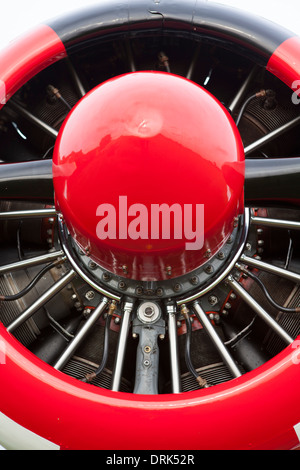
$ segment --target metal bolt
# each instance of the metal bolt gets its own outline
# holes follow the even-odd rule
[[[150,361],[148,360],[144,360],[144,366],[148,367],[150,365]]]
[[[174,292],[179,292],[181,289],[181,284],[177,283],[178,284],[175,284],[173,288]]]
[[[222,260],[226,257],[225,256],[224,252],[220,251],[222,252],[219,252],[217,256],[218,258],[218,259]]]
[[[209,274],[213,273],[213,267],[212,265],[208,265],[205,269],[205,271],[208,275]]]
[[[147,306],[144,311],[144,315],[149,318],[151,318],[154,314],[154,308],[150,306]]]
[[[193,285],[197,285],[199,281],[198,277],[197,276],[193,276],[190,280],[190,283]]]
[[[165,336],[164,334],[160,334],[159,337],[160,340],[162,340],[166,337]]]
[[[166,273],[169,277],[172,273],[172,269],[171,266],[167,266],[166,269]]]
[[[93,300],[95,296],[95,292],[91,290],[87,292],[86,291],[85,298],[90,301],[91,300]]]
[[[118,285],[119,288],[123,290],[124,289],[126,288],[126,283],[124,281],[120,281]]]
[[[218,303],[218,299],[215,295],[211,295],[208,300],[210,304],[211,305],[213,306],[217,304]]]
[[[103,278],[103,281],[107,282],[111,280],[111,275],[107,273],[103,273],[102,280]]]
[[[151,347],[149,346],[145,346],[144,349],[145,354],[146,353],[150,353],[151,351]]]
[[[139,320],[143,323],[152,323],[159,319],[161,312],[159,305],[154,302],[142,302],[138,308],[137,311],[137,315]]]
[[[206,258],[210,258],[212,253],[211,250],[212,249],[207,249],[209,250],[206,250],[205,254]]]
[[[235,217],[233,222],[233,226],[236,227],[238,226],[239,218],[240,217]]]
[[[97,266],[95,262],[91,261],[89,261],[89,268],[93,270],[96,269]]]
[[[251,247],[252,248],[250,243],[247,243],[245,248],[246,248],[247,251],[251,251]]]
[[[156,292],[157,296],[160,296],[158,297],[162,296],[164,291],[163,292],[163,288],[157,288]]]

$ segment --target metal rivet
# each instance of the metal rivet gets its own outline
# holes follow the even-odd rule
[[[197,276],[193,276],[190,280],[190,283],[193,285],[197,285],[199,282],[199,278]]]
[[[124,281],[120,281],[118,285],[119,288],[123,290],[126,289],[126,283]]]
[[[205,269],[205,271],[208,275],[209,274],[213,273],[214,270],[212,265],[208,265]]]

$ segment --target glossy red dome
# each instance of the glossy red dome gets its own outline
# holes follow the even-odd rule
[[[72,110],[62,126],[55,147],[53,162],[54,186],[57,204],[75,241],[93,260],[111,272],[141,280],[159,280],[178,276],[197,268],[207,261],[207,252],[216,253],[226,241],[232,230],[235,217],[243,211],[244,153],[241,139],[233,120],[223,106],[203,88],[183,78],[170,74],[154,72],[139,72],[114,78],[100,85],[87,94]]]

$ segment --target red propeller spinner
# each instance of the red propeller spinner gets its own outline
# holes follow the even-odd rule
[[[229,113],[208,91],[192,82],[176,75],[158,72],[138,72],[124,75],[109,80],[90,91],[71,111],[60,131],[55,148],[53,163],[54,186],[57,206],[61,212],[73,239],[84,253],[103,268],[115,274],[142,281],[155,281],[181,276],[199,267],[220,250],[232,232],[235,218],[243,212],[244,152],[240,135]]]

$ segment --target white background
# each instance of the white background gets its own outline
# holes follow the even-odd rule
[[[101,4],[104,0],[20,0],[5,0],[2,5],[1,12],[0,35],[0,48],[2,48],[11,40],[32,27],[44,21],[81,7],[84,7],[90,4]],[[269,19],[290,29],[300,35],[300,18],[299,11],[300,5],[299,0],[220,0],[217,2],[240,8],[244,10],[252,12]],[[146,4],[150,4],[149,0],[144,0]]]

